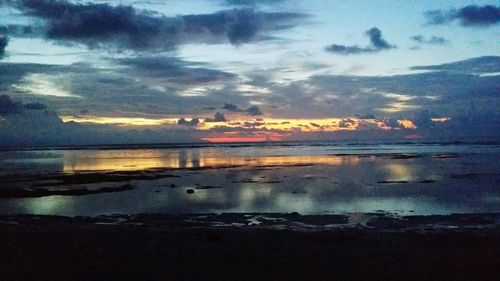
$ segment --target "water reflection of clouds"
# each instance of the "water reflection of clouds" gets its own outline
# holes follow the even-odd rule
[[[29,199],[20,199],[22,200],[20,204],[23,205],[27,212],[27,213],[38,214],[56,214],[63,210],[66,211],[72,207],[73,203],[73,197],[67,196],[48,196],[50,197],[45,197]]]
[[[62,151],[61,156],[65,172],[77,172],[87,170],[138,170],[150,168],[170,168],[182,170],[166,172],[180,176],[149,180],[132,181],[137,189],[131,191],[74,197],[56,196],[26,199],[16,199],[0,204],[0,211],[15,210],[25,213],[88,215],[120,213],[142,213],[269,212],[290,212],[297,211],[304,214],[328,212],[372,212],[376,210],[407,212],[412,210],[419,214],[462,212],[481,210],[498,210],[498,188],[498,176],[449,177],[453,174],[488,173],[498,173],[498,162],[494,161],[497,154],[476,154],[460,158],[439,159],[428,156],[406,159],[386,157],[370,157],[323,155],[253,156],[240,153],[228,153],[226,149],[203,148],[199,149],[150,149],[94,151]],[[219,169],[185,170],[181,168],[221,167]],[[196,189],[200,186],[217,186],[222,188]],[[194,194],[186,194],[186,188],[195,188]],[[425,183],[420,182],[428,179],[436,180]],[[175,188],[170,188],[170,184],[175,184]]]

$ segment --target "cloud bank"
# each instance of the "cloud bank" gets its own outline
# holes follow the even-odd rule
[[[252,8],[245,8],[221,11],[210,14],[187,15],[172,17],[167,17],[151,11],[138,10],[130,6],[123,5],[113,6],[108,4],[76,3],[60,0],[22,0],[16,2],[16,7],[29,16],[41,18],[45,21],[47,30],[45,36],[50,39],[85,44],[91,48],[110,47],[140,51],[149,50],[173,50],[178,44],[191,43],[219,43],[228,42],[234,45],[269,39],[265,34],[269,32],[292,28],[299,24],[308,15],[297,13],[273,12],[266,12],[256,11]]]

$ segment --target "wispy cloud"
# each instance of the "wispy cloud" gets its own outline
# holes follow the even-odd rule
[[[416,36],[411,36],[410,39],[414,42],[421,45],[436,45],[441,46],[449,44],[449,40],[446,39],[446,38],[438,36],[433,36],[426,38],[425,36],[421,35],[414,35]]]

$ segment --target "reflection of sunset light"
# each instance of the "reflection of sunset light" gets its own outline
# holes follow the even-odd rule
[[[416,127],[412,121],[410,120],[398,120],[398,122],[403,128],[408,129],[415,129]]]
[[[90,151],[87,158],[85,151],[65,151],[63,156],[64,160],[64,172],[101,171],[129,171],[160,168],[170,169],[187,168],[219,167],[228,166],[269,166],[310,164],[327,165],[355,164],[360,160],[356,157],[324,156],[262,156],[256,157],[228,156],[223,154],[204,152],[195,149],[191,150],[175,150],[168,153],[151,150],[127,150],[105,151]]]
[[[248,142],[257,142],[274,141],[278,141],[282,140],[280,136],[270,136],[266,135],[260,136],[242,137],[238,136],[226,136],[222,135],[220,136],[215,136],[202,138],[202,140],[208,141],[213,143],[217,143]]]
[[[408,134],[410,135],[405,135],[404,138],[407,139],[421,139],[425,138],[425,137],[419,134]]]
[[[440,117],[436,118],[431,118],[431,121],[434,122],[441,123],[450,121],[452,119],[449,117]]]
[[[165,153],[155,150],[104,150],[102,151],[90,151],[88,155],[81,151],[65,151],[63,156],[64,160],[64,172],[93,171],[130,171],[157,168],[194,168],[203,166],[200,159],[204,159],[204,155],[200,156],[198,150],[185,150],[173,151],[169,153]]]

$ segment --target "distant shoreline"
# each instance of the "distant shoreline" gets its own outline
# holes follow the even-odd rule
[[[470,140],[472,141],[458,141],[420,140],[410,141],[406,140],[394,141],[375,140],[371,141],[351,140],[333,140],[329,141],[276,141],[254,142],[235,142],[215,143],[207,142],[171,143],[158,143],[126,144],[113,144],[77,145],[43,146],[25,147],[21,146],[17,147],[0,147],[0,152],[5,151],[28,151],[51,150],[96,150],[147,149],[191,148],[222,147],[242,147],[265,146],[342,146],[346,145],[350,146],[373,145],[462,145],[500,145],[500,140],[480,141]]]

